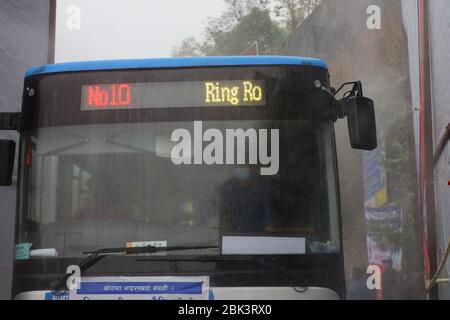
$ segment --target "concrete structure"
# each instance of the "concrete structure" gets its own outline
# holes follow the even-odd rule
[[[329,61],[333,86],[348,80],[363,80],[366,94],[376,101],[378,129],[380,134],[380,151],[384,158],[383,165],[386,172],[386,201],[399,204],[403,212],[403,245],[402,266],[409,266],[422,274],[422,254],[419,231],[420,133],[420,103],[419,0],[346,0],[344,5],[342,0],[323,0],[321,5],[295,32],[283,47],[283,53],[318,57]],[[447,141],[442,139],[450,122],[450,95],[449,84],[450,64],[448,60],[450,53],[450,2],[446,0],[424,1],[428,8],[428,22],[430,54],[432,134],[433,154],[442,141],[444,147],[434,169],[434,204],[436,232],[436,264],[441,261],[450,237],[450,189],[447,184],[450,179],[450,149]],[[353,266],[364,265],[368,254],[365,241],[367,232],[362,215],[363,207],[361,194],[364,168],[363,156],[349,149],[346,143],[347,135],[345,125],[337,125],[338,139],[344,229],[344,251],[348,273]],[[366,23],[369,16],[367,10],[372,4],[381,8],[381,30],[368,30]],[[423,284],[414,289],[404,288],[401,298],[417,298]],[[450,299],[450,283],[439,284],[439,295],[441,299]],[[440,277],[445,278],[450,276],[450,263],[448,260]],[[417,275],[420,283],[423,275]]]
[[[346,123],[340,123],[336,125],[342,202],[345,265],[349,280],[351,271],[355,267],[365,268],[369,263],[381,263],[382,254],[398,259],[398,266],[408,266],[418,273],[422,271],[421,255],[417,227],[417,181],[416,160],[409,73],[408,36],[403,25],[401,0],[345,0],[323,0],[323,2],[293,34],[281,49],[284,54],[317,57],[329,62],[332,86],[337,87],[343,82],[362,79],[366,95],[375,100],[379,138],[379,146],[376,157],[375,165],[381,173],[376,178],[377,189],[369,194],[366,174],[370,166],[366,160],[374,155],[353,150],[349,147]],[[402,222],[401,227],[381,231],[366,223],[365,214],[370,209],[382,210],[394,206],[400,209]],[[370,30],[366,24],[369,18],[368,7],[374,5],[379,6],[381,15],[381,29]],[[414,291],[409,288],[402,288],[396,293],[398,297],[417,298],[421,280],[418,276]],[[379,243],[391,248],[382,250],[367,242],[369,237],[380,239]]]
[[[1,0],[0,5],[0,112],[16,112],[20,110],[23,86],[23,79],[25,71],[32,66],[44,64],[48,61],[49,43],[50,0]],[[9,299],[11,287],[14,240],[15,207],[16,194],[15,187],[0,187],[0,275],[0,299]],[[18,133],[0,130],[0,139],[13,139],[18,141]],[[17,164],[14,171],[17,177]]]

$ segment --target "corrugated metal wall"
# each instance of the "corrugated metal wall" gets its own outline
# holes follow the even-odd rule
[[[434,136],[435,146],[437,145],[447,126],[450,122],[450,15],[450,1],[446,0],[432,0],[430,3],[430,27],[431,61],[432,83],[432,99],[434,126]],[[450,179],[450,145],[447,145],[442,154],[437,164],[435,173],[436,217],[437,256],[439,261],[441,259],[450,236],[450,188],[447,184]],[[450,299],[450,283],[440,285],[440,299]],[[450,277],[450,261],[448,261],[441,276],[446,277]]]
[[[432,87],[432,104],[434,132],[434,144],[436,148],[450,121],[450,65],[449,61],[450,53],[450,2],[446,0],[429,0],[430,10],[429,22]],[[450,236],[450,188],[447,184],[450,179],[450,149],[447,145],[436,165],[435,172],[435,200],[436,220],[437,254],[438,262],[441,259]],[[416,0],[402,0],[403,19],[409,41],[408,46],[410,78],[411,86],[411,99],[413,103],[411,111],[414,115],[414,131],[417,151],[419,146],[420,114],[416,109],[420,104],[418,28],[418,5]],[[440,299],[450,299],[450,283],[439,284],[440,292]],[[450,277],[450,262],[447,263],[440,277]]]
[[[47,62],[49,35],[49,14],[50,6],[48,0],[0,0],[0,112],[15,112],[20,110],[24,73],[31,66],[43,64]],[[15,187],[0,187],[0,299],[10,299],[12,273],[14,225],[15,219],[15,201],[16,194]],[[0,130],[0,139],[13,139],[18,141],[18,133]],[[14,171],[17,172],[17,164]]]

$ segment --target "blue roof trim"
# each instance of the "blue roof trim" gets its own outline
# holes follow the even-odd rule
[[[226,56],[224,57],[206,57],[184,58],[168,58],[148,59],[126,60],[112,60],[98,61],[76,62],[45,65],[29,69],[26,73],[26,77],[43,74],[71,72],[84,71],[115,70],[132,69],[142,69],[196,67],[225,66],[247,66],[270,65],[305,65],[323,68],[328,70],[328,65],[323,61],[318,59],[301,57],[277,56]]]

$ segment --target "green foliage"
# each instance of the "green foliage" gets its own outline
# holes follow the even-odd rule
[[[269,4],[270,4],[270,0],[224,0],[227,6],[227,9],[223,16],[229,19],[233,19],[237,22],[247,15],[251,13],[255,8],[262,10],[267,9]]]
[[[368,231],[372,238],[376,239],[385,248],[401,248],[403,252],[403,265],[409,265],[415,268],[420,267],[420,263],[417,252],[420,240],[417,230],[417,210],[416,206],[417,190],[414,182],[416,173],[414,143],[409,126],[412,119],[410,102],[407,98],[409,94],[409,79],[407,41],[402,25],[393,19],[386,19],[386,29],[390,33],[377,42],[377,55],[379,59],[377,66],[380,75],[377,94],[383,97],[376,100],[377,112],[377,124],[382,143],[383,156],[380,164],[386,169],[389,202],[398,204],[402,209],[402,226],[401,231],[395,227],[387,225],[368,225]]]
[[[307,18],[315,9],[321,2],[323,0],[275,0],[275,6],[274,10],[275,16],[281,19],[281,21],[284,25],[284,27],[291,31],[295,30],[303,20]]]
[[[177,57],[195,57],[202,56],[203,52],[201,44],[193,37],[189,37],[189,38],[184,39],[179,47],[175,47],[173,50],[172,56]]]
[[[218,32],[214,34],[214,46],[211,46],[207,53],[210,55],[233,55],[242,54],[250,45],[256,41],[258,41],[261,54],[268,54],[272,53],[274,49],[279,47],[286,38],[286,33],[272,20],[268,11],[254,8],[248,15],[244,16],[232,30],[227,32]]]
[[[205,29],[205,41],[199,41],[192,37],[186,39],[178,46],[173,48],[172,55],[177,57],[186,56],[225,55],[240,55],[254,42],[258,42],[260,54],[270,54],[275,52],[299,23],[305,19],[316,7],[322,0],[224,0],[227,8],[220,17],[208,20]],[[274,11],[275,19],[271,14],[271,7]]]

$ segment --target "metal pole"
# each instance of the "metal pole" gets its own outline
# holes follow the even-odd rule
[[[437,269],[436,239],[434,185],[434,168],[432,110],[431,87],[431,72],[430,55],[429,32],[429,1],[425,0],[419,0],[419,39],[420,61],[420,156],[420,209],[422,225],[423,246],[426,276],[428,281],[434,275]],[[438,291],[433,289],[430,293],[430,299],[438,299]]]
[[[56,8],[57,6],[56,1],[58,0],[49,0],[49,31],[48,52],[48,57],[47,61],[50,65],[51,64],[55,63],[55,46],[56,24]]]

